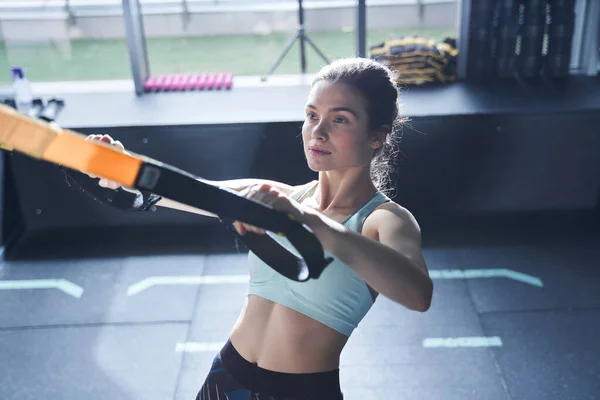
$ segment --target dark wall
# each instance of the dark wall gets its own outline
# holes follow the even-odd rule
[[[399,170],[398,200],[414,210],[424,213],[494,213],[593,209],[597,204],[600,179],[600,133],[597,128],[600,121],[600,113],[570,113],[564,114],[458,116],[420,119],[413,122],[414,129],[406,128],[402,148],[407,159],[401,162]]]
[[[451,116],[416,118],[404,130],[395,199],[417,215],[493,213],[560,210],[587,210],[596,208],[600,181],[600,135],[597,128],[600,124],[600,113],[570,113],[564,114]],[[108,133],[134,152],[144,154],[208,179],[229,179],[245,177],[258,177],[283,181],[294,184],[303,183],[316,177],[306,166],[301,144],[300,123],[275,123],[207,126],[152,127],[96,130],[92,133]],[[14,201],[7,201],[5,212],[13,218],[21,215],[27,232],[100,227],[156,226],[187,227],[216,222],[212,219],[171,210],[160,209],[153,213],[125,213],[98,203],[67,186],[62,172],[51,165],[16,154],[7,157],[8,174],[14,185]]]

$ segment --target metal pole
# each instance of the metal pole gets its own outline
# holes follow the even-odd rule
[[[600,63],[599,53],[600,42],[598,38],[599,32],[600,10],[600,3],[596,0],[591,1],[587,0],[587,8],[583,22],[583,29],[582,40],[580,44],[580,65],[581,71],[584,75],[593,76],[599,75],[598,74]]]
[[[457,25],[457,47],[458,53],[456,63],[457,61],[457,80],[465,80],[467,77],[468,51],[471,11],[471,0],[458,0]]]
[[[573,33],[573,37],[571,53],[570,68],[570,73],[575,74],[579,73],[581,68],[581,62],[582,58],[581,53],[581,46],[583,38],[583,34],[585,27],[585,17],[587,10],[587,0],[577,0],[575,6],[575,21]]]
[[[143,22],[143,18],[138,0],[123,0],[123,7],[125,28],[127,37],[127,41],[132,70],[132,76],[134,81],[136,94],[140,95],[144,93],[144,85],[150,74]]]
[[[300,48],[301,68],[302,74],[306,73],[306,64],[305,41],[305,32],[304,13],[303,4],[302,0],[298,0],[299,7],[298,10],[299,15],[298,20],[299,20],[300,40]]]
[[[356,53],[357,57],[366,58],[366,0],[358,0],[357,10],[356,17],[357,15],[356,26]]]
[[[70,3],[70,0],[66,0],[65,3],[65,11],[68,15],[67,22],[69,26],[74,26],[76,23],[76,18],[75,13],[74,13]]]

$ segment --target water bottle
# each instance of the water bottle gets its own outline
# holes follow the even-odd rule
[[[13,87],[15,94],[15,101],[17,109],[20,112],[27,115],[32,108],[33,98],[33,92],[29,80],[24,76],[23,69],[19,67],[14,67],[10,70],[12,70]]]

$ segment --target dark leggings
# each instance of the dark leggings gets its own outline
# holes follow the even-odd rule
[[[228,341],[216,357],[205,381],[195,400],[309,400],[318,399],[339,400],[343,399],[339,382],[339,369],[327,372],[304,374],[291,374],[272,371],[261,368],[243,358]]]

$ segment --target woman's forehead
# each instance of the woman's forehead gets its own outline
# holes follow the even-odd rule
[[[366,108],[365,100],[359,91],[350,85],[322,81],[315,84],[311,89],[308,96],[307,103],[317,108],[334,108],[345,107],[354,109],[358,112],[364,111]]]

